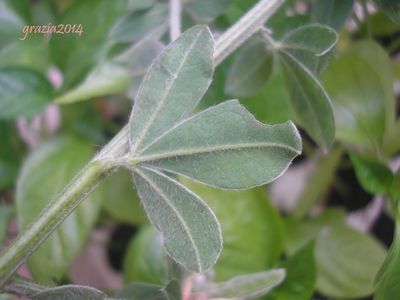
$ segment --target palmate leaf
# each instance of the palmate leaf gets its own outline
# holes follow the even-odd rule
[[[163,171],[183,175],[206,184],[229,189],[243,189],[264,184],[273,180],[285,171],[294,157],[301,153],[301,142],[299,134],[291,122],[273,126],[268,126],[256,121],[252,115],[235,100],[220,104],[188,118],[189,114],[203,96],[209,85],[212,77],[214,41],[207,26],[195,26],[184,33],[158,57],[146,75],[137,96],[129,125],[130,151],[128,157],[129,163],[134,175],[135,183],[144,207],[150,220],[163,235],[166,249],[174,260],[191,270],[201,272],[206,270],[214,264],[222,249],[222,241],[220,227],[213,213],[201,199],[175,180],[166,175]]]

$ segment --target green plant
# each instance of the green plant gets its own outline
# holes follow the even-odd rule
[[[381,21],[369,13],[367,1],[360,1],[364,10],[363,18],[353,17],[358,23],[355,33],[345,31],[344,23],[351,15],[354,1],[299,1],[300,5],[313,9],[312,13],[287,16],[286,12],[296,8],[296,1],[262,0],[250,8],[254,1],[171,0],[168,5],[162,1],[121,0],[116,2],[86,0],[81,2],[43,1],[34,5],[21,1],[0,0],[0,21],[6,25],[0,32],[0,87],[0,118],[7,120],[35,117],[51,100],[66,107],[63,113],[67,135],[44,142],[32,151],[19,173],[16,189],[16,209],[22,233],[0,254],[0,285],[5,292],[20,294],[36,299],[104,299],[109,296],[98,289],[71,284],[49,287],[53,283],[71,282],[65,276],[72,260],[77,255],[95,224],[100,222],[99,213],[105,211],[116,221],[138,224],[145,222],[142,209],[158,232],[144,226],[129,247],[124,269],[127,285],[112,297],[121,299],[310,299],[315,289],[327,296],[339,298],[358,298],[375,292],[375,299],[393,299],[397,293],[398,232],[389,254],[371,235],[349,228],[344,211],[327,208],[317,217],[310,217],[309,211],[327,195],[330,188],[343,185],[335,175],[345,165],[351,165],[361,186],[370,194],[383,196],[389,200],[394,219],[398,220],[399,176],[389,168],[389,162],[400,149],[390,62],[387,53],[373,41],[352,42],[350,35],[380,36],[374,30],[384,21],[389,31],[397,32],[395,4],[376,2]],[[286,171],[294,158],[302,153],[302,142],[306,158],[314,166],[288,217],[284,219],[265,198],[265,190],[258,187],[274,181]],[[84,100],[122,93],[135,100],[128,124],[90,160],[93,152],[89,141],[103,143],[102,122]],[[63,24],[83,23],[84,35],[53,35],[49,42],[37,36],[26,36],[18,44],[12,43],[24,23],[47,22],[53,17]],[[15,179],[21,154],[11,126],[4,120],[4,154],[0,151],[1,187],[8,188]],[[43,75],[50,62],[56,64],[65,80],[57,91]],[[113,201],[115,194],[130,184],[120,169],[128,170],[142,205],[131,191],[120,193],[133,199]],[[13,274],[27,260],[34,282]],[[6,227],[13,212],[9,204],[1,209],[0,229]],[[216,40],[208,26],[194,24],[208,22],[215,28],[227,28]],[[36,59],[38,49],[50,52],[49,58],[41,62]],[[204,284],[198,283],[193,272],[208,274]],[[334,57],[341,31],[344,50]],[[311,138],[302,139],[290,118]],[[114,131],[115,123],[106,117],[105,130]],[[243,105],[237,99],[222,102],[229,95],[244,98]],[[171,43],[164,49],[165,34],[169,29]],[[397,39],[387,46],[397,52]],[[261,119],[274,125],[266,125],[256,120],[251,112]],[[168,257],[160,248],[160,234]],[[251,240],[249,232],[263,241]],[[72,137],[70,132],[78,132],[80,137]],[[248,226],[250,231],[242,234],[241,230]],[[89,11],[98,17],[87,17]],[[288,257],[279,262],[284,252]],[[211,187],[235,191],[220,191]],[[188,28],[180,35],[183,26]]]

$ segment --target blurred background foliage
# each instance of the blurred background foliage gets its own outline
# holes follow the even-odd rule
[[[328,0],[322,1],[292,0],[285,3],[266,25],[275,44],[291,53],[302,64],[293,66],[286,56],[260,42],[257,34],[217,68],[212,84],[198,110],[236,97],[262,122],[273,124],[292,119],[302,130],[304,153],[276,183],[246,191],[232,192],[218,190],[182,180],[211,206],[223,226],[224,250],[214,269],[205,276],[219,282],[239,275],[283,267],[288,271],[285,282],[262,299],[372,299],[375,278],[384,261],[394,236],[395,225],[400,223],[398,204],[400,197],[400,125],[398,105],[400,93],[400,5],[396,0]],[[56,192],[69,181],[91,156],[126,124],[141,80],[153,60],[169,42],[168,2],[163,0],[0,0],[0,241],[5,245],[30,223]],[[19,273],[41,283],[52,284],[76,283],[88,285],[108,291],[117,291],[127,285],[120,295],[130,295],[130,288],[139,282],[164,286],[172,278],[182,278],[183,285],[202,280],[187,274],[164,254],[160,236],[148,224],[128,173],[121,170],[108,178],[31,257]],[[257,2],[253,0],[183,0],[182,22],[183,30],[199,23],[208,23],[216,38]],[[396,299],[400,274],[393,266],[400,267],[397,239],[377,280],[376,299]],[[21,41],[23,25],[82,24],[83,34],[46,35],[32,34]],[[320,80],[331,100],[335,119],[335,141],[330,147],[324,138],[332,132],[326,112],[331,108],[322,106],[315,77]],[[318,121],[314,124],[296,103],[310,106]],[[334,46],[337,38],[334,30],[339,33],[336,46],[322,52],[331,42]],[[330,27],[317,27],[316,23]]]

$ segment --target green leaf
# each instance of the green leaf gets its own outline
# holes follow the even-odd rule
[[[306,215],[315,204],[322,200],[329,190],[334,182],[337,169],[339,167],[344,151],[340,146],[333,149],[326,155],[317,155],[311,158],[315,166],[311,174],[307,177],[305,186],[299,194],[296,203],[293,213],[293,216],[300,218]]]
[[[396,174],[394,176],[391,188],[389,192],[391,197],[392,197],[396,200],[399,200],[400,198],[400,170],[398,170]]]
[[[334,226],[345,222],[345,212],[341,209],[336,209],[330,208],[324,210],[321,214],[314,218],[303,221],[290,217],[285,220],[285,230],[286,242],[285,240],[286,252],[291,256],[295,254],[295,253],[299,251],[312,241],[316,239],[322,229],[327,226]]]
[[[105,300],[106,296],[104,293],[97,289],[91,287],[75,285],[66,285],[52,288],[48,288],[45,290],[30,296],[32,300],[55,300],[53,299],[62,300],[78,300],[82,299],[89,300]]]
[[[164,3],[158,3],[145,10],[134,10],[121,18],[112,27],[109,34],[109,39],[110,39],[116,42],[129,43],[134,43],[155,32],[160,32],[156,35],[162,35],[162,33],[166,31],[166,27],[168,12],[168,6]]]
[[[264,271],[275,266],[282,254],[284,241],[283,228],[279,213],[267,197],[266,192],[264,188],[259,188],[243,191],[225,191],[198,184],[187,180],[183,180],[184,184],[205,200],[215,213],[221,225],[222,229],[224,244],[223,250],[214,268],[216,281],[221,281],[228,280],[235,276]]]
[[[367,158],[356,154],[351,152],[350,157],[354,167],[358,181],[362,185],[363,189],[372,194],[376,194],[385,195],[390,190],[394,177],[390,169],[379,161]]]
[[[310,242],[293,255],[285,260],[282,267],[286,269],[287,275],[283,283],[269,294],[266,300],[307,300],[311,299],[314,291],[314,287],[316,279],[316,268],[314,260],[314,243]]]
[[[162,44],[152,40],[136,44],[121,54],[114,58],[97,65],[87,76],[84,81],[54,100],[59,103],[67,104],[100,96],[119,93],[125,91],[128,87],[131,81],[140,81],[153,60],[162,49]]]
[[[21,161],[22,155],[22,149],[23,147],[17,133],[16,129],[10,123],[6,121],[0,120],[0,139],[1,143],[0,152],[0,191],[11,186],[15,183]]]
[[[41,211],[52,199],[72,178],[93,155],[93,150],[90,143],[70,137],[65,137],[51,140],[41,145],[31,153],[25,162],[18,179],[16,193],[18,222],[21,231],[30,225]],[[79,206],[35,252],[28,260],[29,269],[34,279],[43,282],[59,281],[67,273],[69,264],[82,247],[88,236],[89,232],[95,223],[100,206],[96,193]]]
[[[156,60],[146,75],[138,93],[132,113],[129,125],[130,131],[129,135],[132,155],[141,150],[184,118],[192,111],[204,94],[210,84],[213,71],[213,58],[214,42],[211,33],[207,27],[199,25],[191,28],[184,33],[163,52]]]
[[[375,282],[375,287],[374,300],[389,300],[396,299],[400,293],[400,231],[400,224],[397,219],[394,240],[391,246],[387,256],[376,277]]]
[[[181,300],[180,291],[180,286],[178,281],[174,280],[170,282],[164,287],[159,285],[150,284],[146,283],[134,283],[127,286],[118,294],[118,299],[144,300]]]
[[[280,66],[277,66],[271,78],[263,89],[258,94],[246,99],[242,103],[253,115],[257,116],[257,120],[265,123],[272,124],[282,123],[288,120],[293,119],[292,115],[292,111],[290,108],[290,102],[288,94],[285,87],[285,81]]]
[[[281,46],[286,52],[290,54],[298,61],[299,61],[311,71],[318,75],[323,70],[330,58],[333,50],[338,40],[338,34],[331,28],[318,24],[311,24],[299,27],[285,35],[281,42]]]
[[[386,254],[385,248],[369,235],[350,229],[347,225],[338,223],[333,226],[328,226],[323,228],[316,240],[316,248],[315,252],[317,268],[317,290],[327,296],[337,298],[354,298],[365,297],[373,292],[374,279],[385,258]]]
[[[209,208],[201,199],[178,182],[158,171],[141,167],[143,168],[135,168],[134,175],[135,182],[144,207],[150,220],[163,235],[165,248],[172,258],[185,267],[190,270],[198,272],[204,272],[214,265],[222,249],[222,239],[220,226],[214,214]]]
[[[183,175],[208,185],[230,189],[242,189],[261,185],[272,181],[281,175],[288,167],[294,157],[300,154],[301,148],[301,140],[295,127],[291,122],[270,126],[260,123],[242,106],[235,99],[215,106],[203,111],[184,121],[151,144],[135,159],[139,163],[161,168],[174,173]]]
[[[243,47],[235,57],[226,79],[225,86],[225,93],[239,97],[248,97],[258,92],[267,82],[271,76],[273,68],[273,53],[267,49],[267,44],[261,36],[257,36]]]
[[[0,51],[0,68],[13,67],[18,67],[30,69],[43,73],[47,71],[50,66],[48,54],[48,45],[46,39],[42,37],[35,36],[31,36],[30,38],[23,41],[17,39],[13,43],[9,43],[5,45]]]
[[[239,276],[231,279],[231,280],[209,286],[206,291],[209,297],[228,299],[244,299],[248,300],[252,299],[256,299],[267,294],[273,289],[284,281],[286,274],[285,269],[276,269],[269,271]]]
[[[74,24],[81,25],[83,32],[81,35],[77,34],[63,34],[65,35],[52,34],[50,41],[50,51],[52,58],[56,64],[64,72],[64,88],[70,88],[81,81],[88,71],[94,68],[97,63],[103,60],[108,46],[108,34],[111,27],[118,18],[126,12],[128,0],[108,1],[110,0],[88,0],[84,1],[76,1],[57,22],[60,24]]]
[[[132,187],[132,180],[128,171],[121,170],[109,176],[102,184],[102,189],[103,207],[115,220],[123,223],[136,225],[145,223],[146,219],[144,211],[136,192]]]
[[[345,0],[347,1],[339,0],[326,0],[322,1],[314,0],[312,8],[312,21],[315,22],[327,25],[337,30],[339,30],[344,24],[350,14],[353,10],[354,0]]]
[[[400,23],[400,5],[397,0],[375,0],[381,7],[381,8],[385,10],[386,14],[396,23]]]
[[[21,30],[24,24],[24,20],[19,16],[12,6],[13,2],[5,1],[0,1],[0,50],[10,42],[16,40],[20,36]]]
[[[394,121],[391,121],[394,107],[393,104],[393,94],[390,85],[392,81],[391,76],[391,69],[387,67],[389,65],[387,56],[381,48],[374,43],[365,41],[352,46],[338,58],[331,63],[324,74],[324,84],[332,99],[335,114],[337,138],[347,143],[359,145],[366,147],[370,150],[377,152],[382,148],[382,144],[386,129]]]
[[[9,205],[0,205],[0,245],[2,244],[5,238],[7,231],[8,226],[12,216],[14,212],[12,207]]]
[[[318,145],[326,149],[330,146],[333,141],[335,134],[335,120],[333,115],[333,111],[330,99],[323,87],[311,72],[300,62],[290,54],[283,50],[279,52],[288,90],[290,94],[291,106],[296,116],[296,119],[312,138],[316,141]]]
[[[304,15],[296,14],[292,16],[288,16],[287,11],[291,4],[287,2],[283,5],[278,10],[267,22],[267,27],[272,31],[274,39],[281,40],[285,35],[294,30],[305,25],[310,24],[310,16],[306,14]]]
[[[232,1],[228,0],[217,0],[219,1],[211,0],[189,0],[184,7],[189,13],[191,15],[195,17],[195,19],[210,21],[220,15],[224,13],[224,12],[228,7]]]
[[[52,100],[53,94],[53,89],[49,82],[40,74],[27,69],[17,68],[6,68],[0,70],[0,119],[8,119],[20,116],[29,117],[33,116],[39,112]]]
[[[88,300],[106,300],[106,295],[99,290],[91,287],[69,284],[71,285],[63,285],[55,287],[48,287],[44,286],[25,280],[18,279],[9,283],[10,289],[18,294],[22,295],[29,296],[29,299],[36,300],[51,300],[55,299],[62,300],[79,300],[83,299]]]
[[[142,227],[136,236],[130,241],[124,260],[124,280],[126,283],[135,282],[145,282],[160,285],[164,284],[166,281],[168,270],[168,263],[165,256],[161,234],[151,226],[147,225]]]

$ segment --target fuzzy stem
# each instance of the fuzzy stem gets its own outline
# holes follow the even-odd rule
[[[9,278],[19,267],[47,238],[61,223],[96,187],[103,177],[104,178],[111,169],[101,161],[93,160],[86,165],[74,178],[58,195],[55,200],[47,205],[37,219],[27,228],[25,232],[15,239],[2,255],[0,259],[0,286],[3,286]]]
[[[22,264],[50,235],[77,206],[92,192],[102,179],[106,177],[116,166],[110,165],[107,161],[120,158],[126,154],[128,150],[128,125],[126,125],[74,178],[43,211],[30,227],[28,228],[16,238],[12,244],[1,253],[0,262],[0,288],[5,285],[9,279],[13,274]],[[226,57],[241,45],[258,30],[263,24],[277,9],[285,0],[262,0],[252,8],[236,23],[223,34],[216,42],[216,48],[214,58],[216,66],[222,62]]]
[[[216,44],[215,63],[219,64],[228,56],[240,46],[250,37],[260,29],[264,24],[275,12],[279,7],[283,4],[284,0],[261,0],[231,27],[217,40]]]

